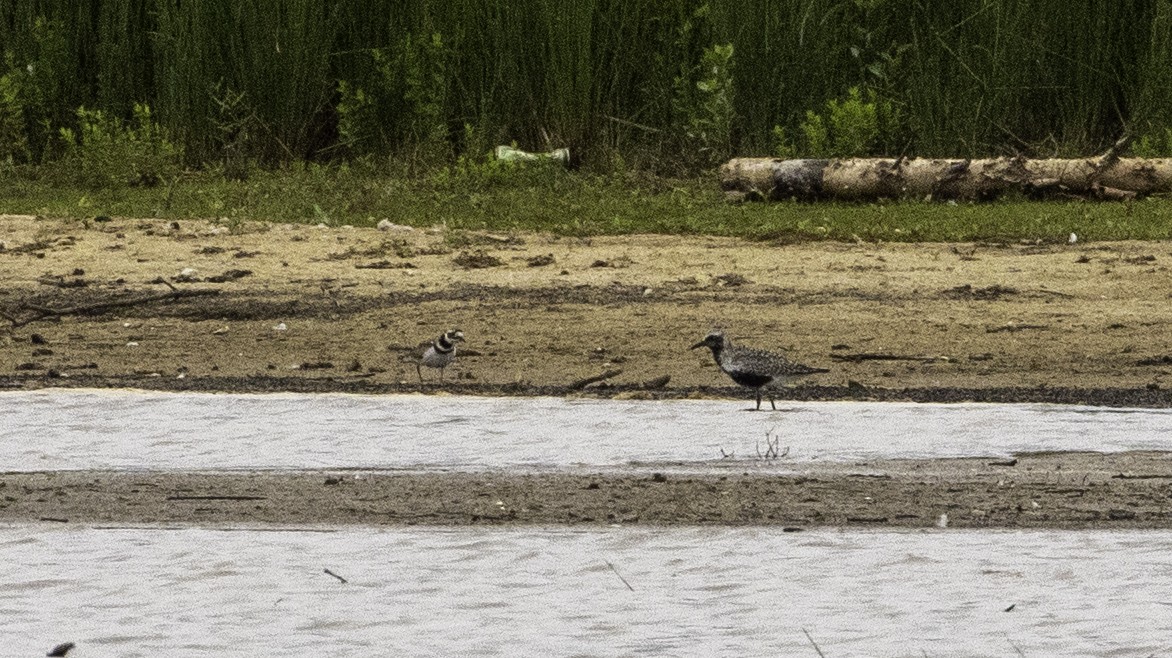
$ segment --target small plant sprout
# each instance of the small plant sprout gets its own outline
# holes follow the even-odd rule
[[[785,446],[783,450],[780,446],[780,437],[774,428],[766,432],[765,439],[766,446],[763,453],[759,441],[756,445],[758,459],[767,460],[767,461],[774,460],[787,456],[790,450],[790,446]]]

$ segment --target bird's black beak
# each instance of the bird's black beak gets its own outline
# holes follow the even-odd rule
[[[706,342],[702,340],[702,341],[699,342],[691,346],[690,349],[693,350],[702,347],[706,346]]]

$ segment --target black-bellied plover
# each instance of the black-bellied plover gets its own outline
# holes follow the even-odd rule
[[[828,370],[793,362],[782,355],[769,351],[734,345],[722,332],[712,332],[690,349],[707,347],[711,349],[714,360],[722,370],[737,384],[756,389],[756,409],[760,410],[762,398],[762,389],[773,384],[784,385],[801,377],[813,374],[828,372]],[[776,410],[773,393],[771,391],[769,397],[772,409]]]
[[[444,370],[454,360],[456,353],[456,342],[464,342],[465,338],[463,332],[457,329],[453,329],[446,332],[433,341],[420,344],[416,365],[419,378],[422,384],[422,367],[436,368],[440,370],[440,380],[442,383]]]

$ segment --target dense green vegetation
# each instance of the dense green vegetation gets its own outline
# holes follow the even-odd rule
[[[734,155],[1070,156],[1100,152],[1124,132],[1134,135],[1134,154],[1172,156],[1172,0],[646,0],[415,0],[0,0],[0,210],[82,217],[105,214],[245,220],[371,223],[383,218],[398,222],[583,234],[646,231],[724,234],[783,239],[1064,239],[1072,230],[1089,239],[1169,237],[1169,213],[1159,201],[1112,205],[999,203],[991,206],[726,204],[711,177],[712,166]],[[488,157],[493,145],[511,143],[533,151],[569,146],[574,154],[574,172],[504,166]]]
[[[570,146],[590,168],[694,171],[735,154],[983,156],[1014,152],[1042,155],[1095,153],[1129,129],[1147,153],[1172,153],[1172,0],[648,0],[415,0],[0,0],[0,160],[41,162],[64,154],[60,128],[80,129],[79,107],[127,122],[145,105],[189,165],[264,163],[372,155],[420,165],[448,164],[461,155],[479,159],[495,144],[515,142],[531,150]]]

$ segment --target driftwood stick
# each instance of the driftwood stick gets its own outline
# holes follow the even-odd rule
[[[169,501],[247,501],[267,500],[267,496],[247,495],[171,495],[165,499]]]
[[[945,356],[921,355],[908,355],[877,353],[857,353],[855,354],[830,354],[832,360],[843,362],[884,361],[916,361],[923,362],[946,361],[950,358]]]
[[[32,311],[38,315],[23,319],[17,319],[10,315],[4,314],[12,323],[14,328],[20,327],[42,319],[93,313],[112,309],[129,307],[159,301],[166,301],[184,298],[217,295],[221,292],[217,290],[174,290],[170,292],[131,299],[117,300],[60,308],[47,307],[25,302],[20,304],[21,309]]]
[[[617,569],[611,561],[605,561],[606,564],[612,571],[623,583],[630,591],[635,591],[632,585],[622,575]]]
[[[155,284],[161,284],[165,285],[173,291],[179,290],[172,284],[161,276],[149,282]]]
[[[1133,139],[1133,136],[1129,134],[1124,134],[1098,159],[1091,177],[1092,184],[1097,183],[1103,172],[1115,165],[1119,160],[1122,152],[1129,146]]]
[[[568,385],[569,390],[579,390],[590,384],[606,380],[620,375],[623,371],[620,369],[612,369],[598,375],[584,378],[573,382]]]
[[[825,655],[819,646],[812,637],[808,631],[804,628],[802,628],[802,633],[803,632],[814,649],[821,658],[825,658]]]

